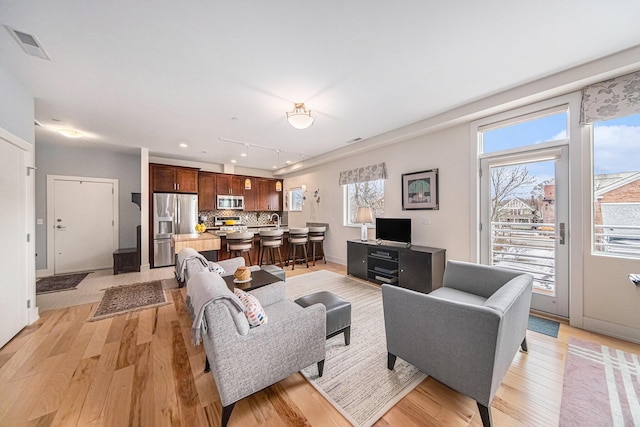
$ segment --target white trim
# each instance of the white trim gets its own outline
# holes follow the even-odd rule
[[[54,238],[53,228],[55,223],[54,215],[55,189],[54,184],[56,180],[94,182],[111,184],[113,187],[113,219],[114,223],[113,230],[113,250],[118,249],[119,245],[119,183],[118,179],[113,179],[89,177],[68,176],[56,175],[47,175],[47,194],[46,198],[47,208],[47,272],[51,272],[50,276],[55,273]]]
[[[32,152],[33,148],[32,144],[31,144],[19,137],[4,129],[0,127],[0,139],[1,139],[9,143],[26,152]],[[31,161],[26,165],[33,167],[33,161]]]
[[[640,329],[626,326],[588,317],[584,317],[582,321],[585,329],[594,332],[609,336],[640,344]]]
[[[24,283],[26,300],[24,302],[26,307],[27,301],[31,301],[31,307],[26,310],[26,314],[25,325],[31,325],[39,319],[38,310],[36,306],[35,267],[35,243],[36,239],[35,228],[35,172],[35,153],[34,146],[26,141],[1,127],[0,128],[0,139],[16,147],[24,152],[24,165],[32,171],[26,181],[26,199],[27,225],[25,232],[30,235],[30,241],[26,243],[25,260],[25,270],[26,283]]]
[[[149,230],[150,226],[149,221],[149,216],[150,208],[149,203],[150,199],[149,178],[149,152],[147,148],[140,148],[141,192],[140,220],[141,226],[140,271],[150,271],[149,246]]]

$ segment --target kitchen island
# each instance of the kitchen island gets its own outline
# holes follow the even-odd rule
[[[218,251],[221,247],[221,238],[218,236],[210,232],[202,232],[204,233],[181,234],[171,236],[175,254],[179,253],[184,248],[191,248],[199,252]]]

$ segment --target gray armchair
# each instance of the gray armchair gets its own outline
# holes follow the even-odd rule
[[[396,357],[400,357],[449,387],[476,400],[484,427],[492,425],[490,408],[491,402],[519,347],[526,353],[526,332],[530,307],[533,276],[494,267],[453,261],[449,261],[445,270],[443,286],[427,295],[384,283],[382,289],[388,356],[388,369],[394,368]]]
[[[304,308],[286,298],[286,290],[284,282],[277,282],[248,292],[256,297],[267,314],[268,322],[255,328],[250,328],[245,316],[233,300],[236,296],[228,289],[224,281],[218,274],[203,272],[195,275],[188,286],[202,285],[208,287],[214,301],[205,306],[203,314],[205,327],[202,328],[202,338],[207,359],[217,387],[222,405],[222,427],[226,425],[236,402],[285,378],[316,362],[320,376],[322,376],[325,356],[325,307],[321,303]]]

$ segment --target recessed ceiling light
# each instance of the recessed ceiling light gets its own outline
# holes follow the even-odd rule
[[[245,153],[241,153],[241,157],[245,157],[248,155]]]
[[[292,163],[291,160],[287,160],[286,163],[287,164],[291,164]]]
[[[67,128],[63,128],[58,130],[59,133],[67,137],[72,138],[79,138],[83,136],[82,133],[74,129]]]
[[[277,166],[275,165],[272,166],[273,169],[277,169]]]
[[[181,143],[178,145],[182,148],[186,148],[189,146],[185,143]]]
[[[237,160],[233,159],[232,158],[231,163],[236,163],[236,161]]]

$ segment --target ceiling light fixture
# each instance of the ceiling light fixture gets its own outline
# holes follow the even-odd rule
[[[74,129],[67,128],[63,128],[58,130],[59,133],[67,137],[72,138],[79,138],[83,136],[84,135],[80,132]]]
[[[187,144],[183,142],[184,143],[180,143],[179,146],[182,148],[187,148],[188,146]]]
[[[287,112],[287,119],[290,125],[297,129],[305,129],[312,125],[315,119],[311,115],[311,110],[307,111],[305,107],[304,103],[295,103],[294,108],[292,112]]]

